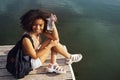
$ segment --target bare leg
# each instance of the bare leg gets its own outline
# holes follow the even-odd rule
[[[57,54],[56,50],[55,52],[54,49],[51,49],[51,51],[42,55],[41,57],[40,55],[40,58],[43,64],[50,53],[51,53],[51,62],[52,64],[56,64],[58,62],[56,60]],[[41,44],[41,48],[39,49],[42,49],[46,47],[50,42],[52,40],[48,39]]]
[[[70,58],[70,55],[65,48],[63,47],[63,45],[60,44],[59,42],[57,45],[51,49],[51,51],[47,53],[45,53],[45,54],[40,56],[41,61],[44,62],[50,53],[51,53],[51,61],[52,63],[56,63],[56,53],[59,53],[65,57],[67,58]],[[41,44],[41,48],[40,49],[42,49],[45,48],[50,43],[51,40],[50,39],[47,39],[46,41]],[[57,52],[55,53],[55,52]],[[52,52],[52,53],[51,52]]]
[[[48,53],[43,54],[39,57],[42,63],[44,63],[47,58],[51,52],[51,51],[46,52]],[[42,43],[41,46],[40,50],[44,48],[50,43],[50,39],[48,39]]]
[[[51,57],[51,63],[53,64],[57,64],[57,52],[55,52],[52,48]]]
[[[56,52],[61,54],[62,55],[67,58],[70,58],[70,54],[64,47],[64,46],[59,43],[58,42],[58,46],[57,44],[54,48],[53,46],[54,51],[56,51]]]

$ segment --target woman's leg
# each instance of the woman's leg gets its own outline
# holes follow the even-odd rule
[[[44,62],[48,56],[50,52],[51,54],[51,62],[52,64],[56,64],[57,62],[56,63],[57,52],[54,51],[54,49],[51,49],[51,53],[50,51],[47,55],[46,53],[42,56],[40,58],[42,62]],[[44,48],[49,44],[51,40],[49,39],[48,39],[41,44],[41,48],[39,49],[43,49]]]
[[[68,58],[70,58],[70,53],[68,53],[68,52],[64,47],[64,46],[59,43],[58,44],[50,50],[52,51],[47,53],[46,53],[41,56],[40,55],[40,59],[41,59],[43,63],[51,52],[52,52],[51,57],[52,57],[52,61],[50,62],[54,62],[52,63],[56,62],[56,54],[57,53],[59,53],[65,57]],[[41,44],[41,48],[39,49],[42,49],[46,47],[50,42],[52,40],[48,39],[46,41]],[[56,53],[55,53],[55,52],[56,52]]]
[[[42,63],[44,63],[47,58],[51,52],[52,51],[49,51],[43,54],[39,57]],[[50,43],[50,39],[48,39],[42,43],[40,49],[40,50],[44,48]]]
[[[57,63],[56,60],[56,56],[57,54],[55,53],[59,53],[65,57],[69,59],[70,59],[69,61],[71,63],[74,62],[76,62],[76,60],[75,61],[70,61],[71,60],[70,57],[71,57],[71,54],[69,53],[68,52],[65,48],[64,46],[59,43],[56,45],[54,46],[56,47],[51,48],[51,51],[49,51],[49,52],[44,54],[41,56],[40,57],[40,58],[43,63],[51,52],[51,62],[53,64],[49,64],[49,66],[47,68],[48,72],[52,72],[61,73],[65,73],[66,71],[61,67],[55,64]],[[47,39],[49,40],[47,40],[42,44],[41,49],[45,48],[50,42],[52,40]],[[76,58],[75,59],[77,58],[75,57],[73,57],[73,59]],[[78,56],[76,57],[78,58]]]
[[[67,58],[70,58],[70,54],[65,48],[62,44],[58,43],[54,48],[53,46],[54,51],[61,54],[62,55]]]
[[[52,48],[51,55],[51,63],[53,64],[57,64],[57,52],[55,52]]]

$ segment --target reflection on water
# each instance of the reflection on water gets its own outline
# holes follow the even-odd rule
[[[120,27],[119,29],[120,23],[119,24],[120,18],[120,1],[118,0],[67,0],[59,0],[61,1],[55,0],[50,0],[52,1],[46,0],[34,0],[36,1],[30,0],[14,0],[8,1],[10,0],[3,0],[5,1],[0,1],[0,28],[1,26],[0,33],[0,45],[9,44],[15,44],[15,42],[19,39],[22,34],[23,30],[18,26],[20,26],[19,21],[19,17],[25,12],[30,9],[37,8],[39,8],[49,10],[57,14],[58,18],[58,22],[57,25],[59,30],[61,41],[64,44],[68,46],[68,50],[73,53],[76,53],[80,51],[83,55],[84,57],[82,61],[78,64],[72,64],[74,65],[74,69],[77,80],[119,80],[120,78],[118,74],[120,72],[119,69],[120,66],[119,61],[120,53],[119,55],[120,49],[120,36],[119,38],[120,31],[119,33]]]

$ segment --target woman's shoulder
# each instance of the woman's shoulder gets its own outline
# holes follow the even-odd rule
[[[34,46],[33,41],[31,36],[28,34],[23,34],[22,39],[22,44],[25,45],[31,45],[31,43],[34,48]]]
[[[32,45],[31,41],[27,38],[26,37],[22,39],[22,45],[27,46]]]

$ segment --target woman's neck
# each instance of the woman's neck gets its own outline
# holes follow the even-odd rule
[[[28,34],[35,37],[39,37],[41,35],[33,32],[27,32]]]
[[[36,34],[32,32],[28,32],[30,33],[26,33],[28,34],[32,37],[35,47],[36,50],[37,48],[40,44],[41,43],[41,39],[40,34]]]

